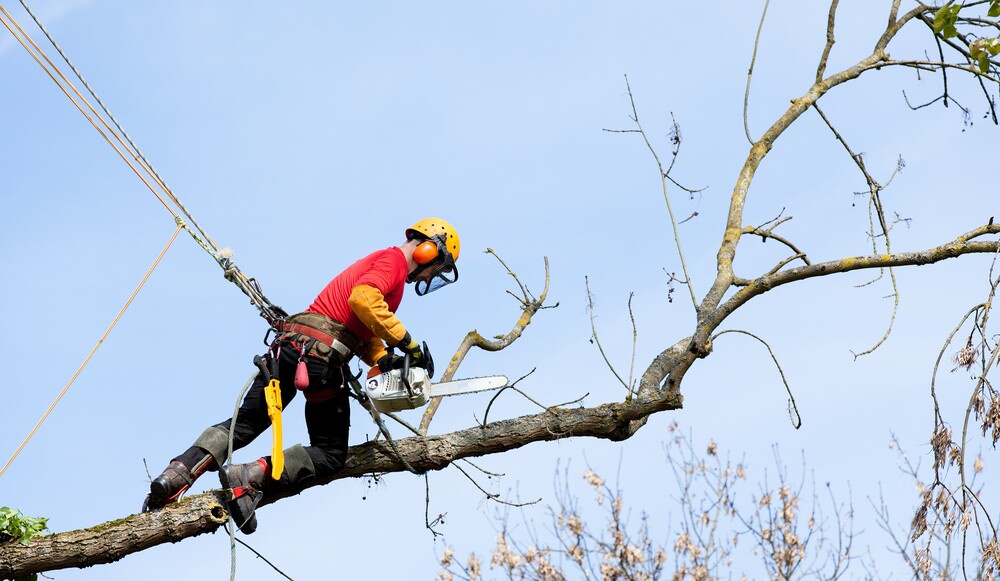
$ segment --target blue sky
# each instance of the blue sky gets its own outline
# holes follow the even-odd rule
[[[195,217],[280,306],[299,311],[340,268],[369,251],[401,242],[402,230],[423,216],[449,219],[462,233],[461,283],[424,298],[408,294],[398,314],[444,361],[471,328],[488,336],[508,331],[519,314],[506,273],[482,250],[493,247],[533,291],[541,291],[543,255],[552,263],[551,309],[538,314],[522,339],[500,354],[471,354],[458,375],[535,373],[521,385],[539,400],[555,404],[587,395],[588,405],[621,399],[621,389],[591,342],[584,276],[597,298],[598,332],[611,359],[626,370],[631,350],[630,292],[638,328],[637,370],[694,328],[686,288],[667,301],[667,275],[679,269],[655,165],[638,136],[602,130],[630,128],[627,73],[644,125],[665,157],[672,114],[685,136],[674,177],[702,194],[672,193],[677,215],[700,214],[680,228],[697,296],[708,291],[733,181],[748,150],[742,118],[744,88],[760,3],[727,3],[711,18],[691,2],[370,3],[138,3],[81,1],[33,4],[39,16]],[[482,466],[507,475],[491,490],[544,500],[523,517],[544,524],[558,461],[617,477],[635,511],[646,510],[668,546],[673,486],[661,449],[671,420],[748,462],[751,480],[761,479],[777,443],[787,459],[804,453],[810,472],[846,499],[851,488],[863,545],[890,572],[901,565],[886,553],[867,500],[886,489],[898,523],[908,523],[916,494],[887,446],[893,432],[913,455],[926,453],[932,418],[929,374],[942,343],[966,309],[986,297],[988,258],[977,257],[897,272],[903,298],[893,335],[881,350],[856,362],[851,354],[877,342],[892,312],[885,283],[859,288],[869,274],[840,275],[778,289],[740,310],[725,327],[752,330],[771,343],[792,385],[805,423],[796,432],[786,416],[786,396],[766,351],[744,336],[726,335],[684,380],[685,410],[661,415],[625,444],[573,439],[480,459]],[[6,113],[0,147],[0,189],[7,213],[0,241],[6,272],[0,283],[8,382],[0,435],[5,461],[89,351],[174,229],[171,218],[22,50],[0,35],[0,106]],[[262,322],[195,243],[181,237],[81,378],[0,482],[0,503],[49,518],[55,532],[90,526],[137,511],[147,488],[143,458],[154,475],[209,424],[228,418],[265,330]],[[984,223],[996,211],[995,182],[982,168],[996,134],[973,90],[956,81],[956,97],[974,110],[968,126],[956,108],[907,109],[900,88],[915,102],[936,97],[941,85],[935,77],[884,69],[827,95],[821,104],[877,176],[886,179],[901,155],[908,164],[884,197],[890,209],[913,221],[894,230],[894,250],[917,250],[941,243]],[[412,475],[394,474],[371,489],[364,480],[339,481],[261,510],[259,531],[247,540],[296,579],[330,578],[329,554],[342,576],[433,578],[442,543],[488,555],[495,535],[491,505],[454,469],[431,475],[431,514],[447,512],[443,542],[424,531],[424,484]],[[806,114],[776,145],[753,184],[745,223],[760,224],[783,212],[795,218],[781,229],[816,261],[869,252],[868,221],[858,171],[815,114]],[[754,73],[748,127],[758,136],[812,80],[824,37],[827,5],[778,2],[770,6]],[[190,578],[220,578],[229,573],[229,539],[222,532],[148,550],[110,566],[56,572],[55,579],[132,579],[191,566]],[[844,0],[829,71],[850,65],[872,47],[889,7]],[[471,395],[443,405],[431,430],[440,433],[472,425],[488,399]],[[746,240],[737,259],[737,272],[748,277],[783,257],[782,248]],[[968,383],[953,373],[941,385],[955,425],[968,397]],[[274,579],[268,567],[242,550],[238,579]],[[286,443],[306,438],[298,403],[285,412]],[[491,411],[491,418],[533,413],[529,403],[510,397]],[[373,435],[372,423],[355,409],[352,443]],[[236,457],[247,462],[268,451],[266,435]],[[924,54],[917,37],[907,37],[893,56]],[[3,3],[24,26],[30,21],[19,4]],[[756,562],[737,569],[759,577]],[[198,488],[217,486],[212,474]]]

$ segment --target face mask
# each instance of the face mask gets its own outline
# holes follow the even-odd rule
[[[428,280],[417,280],[415,283],[415,291],[418,296],[422,296],[448,285],[458,280],[458,271],[457,267],[453,262],[449,253],[445,252],[446,259],[444,264],[439,265]]]

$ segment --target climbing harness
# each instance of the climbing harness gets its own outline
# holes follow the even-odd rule
[[[276,337],[269,345],[267,359],[259,355],[254,357],[254,363],[265,382],[264,395],[272,430],[271,479],[279,480],[284,469],[284,456],[282,418],[283,407],[279,374],[282,347],[295,349],[299,352],[293,381],[296,389],[304,391],[307,398],[314,397],[307,390],[310,386],[310,382],[306,357],[315,356],[330,366],[336,365],[345,368],[354,351],[347,344],[356,345],[360,343],[346,327],[322,315],[315,313],[301,313],[290,317],[280,317],[271,326],[265,336],[269,336],[272,331],[276,332]]]
[[[307,354],[313,355],[327,361],[332,357],[339,363],[345,363],[351,359],[353,354],[361,350],[362,344],[359,338],[344,325],[319,313],[311,313],[307,312],[280,319],[273,324],[272,328],[277,334],[277,338],[286,338],[295,343],[302,343],[306,340],[310,339],[314,341],[307,350]],[[267,335],[264,342],[267,343]]]

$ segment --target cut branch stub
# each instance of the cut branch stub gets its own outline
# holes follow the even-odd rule
[[[518,339],[530,323],[535,313],[542,309],[549,289],[550,277],[550,271],[547,257],[543,258],[545,270],[545,282],[544,287],[538,298],[534,298],[511,269],[500,258],[491,247],[486,252],[495,256],[507,272],[517,283],[522,296],[518,298],[521,305],[521,314],[514,326],[508,333],[493,340],[488,340],[476,330],[470,331],[460,345],[441,377],[440,381],[447,381],[453,378],[458,368],[471,349],[475,347],[488,351],[498,351],[504,349]],[[420,433],[426,435],[432,420],[441,403],[441,397],[432,398],[423,414],[418,429]]]

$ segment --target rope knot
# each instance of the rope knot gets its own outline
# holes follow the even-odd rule
[[[215,254],[215,258],[220,265],[224,270],[224,277],[228,280],[235,282],[236,267],[231,259],[235,252],[230,248],[226,247],[226,248],[221,249]]]

